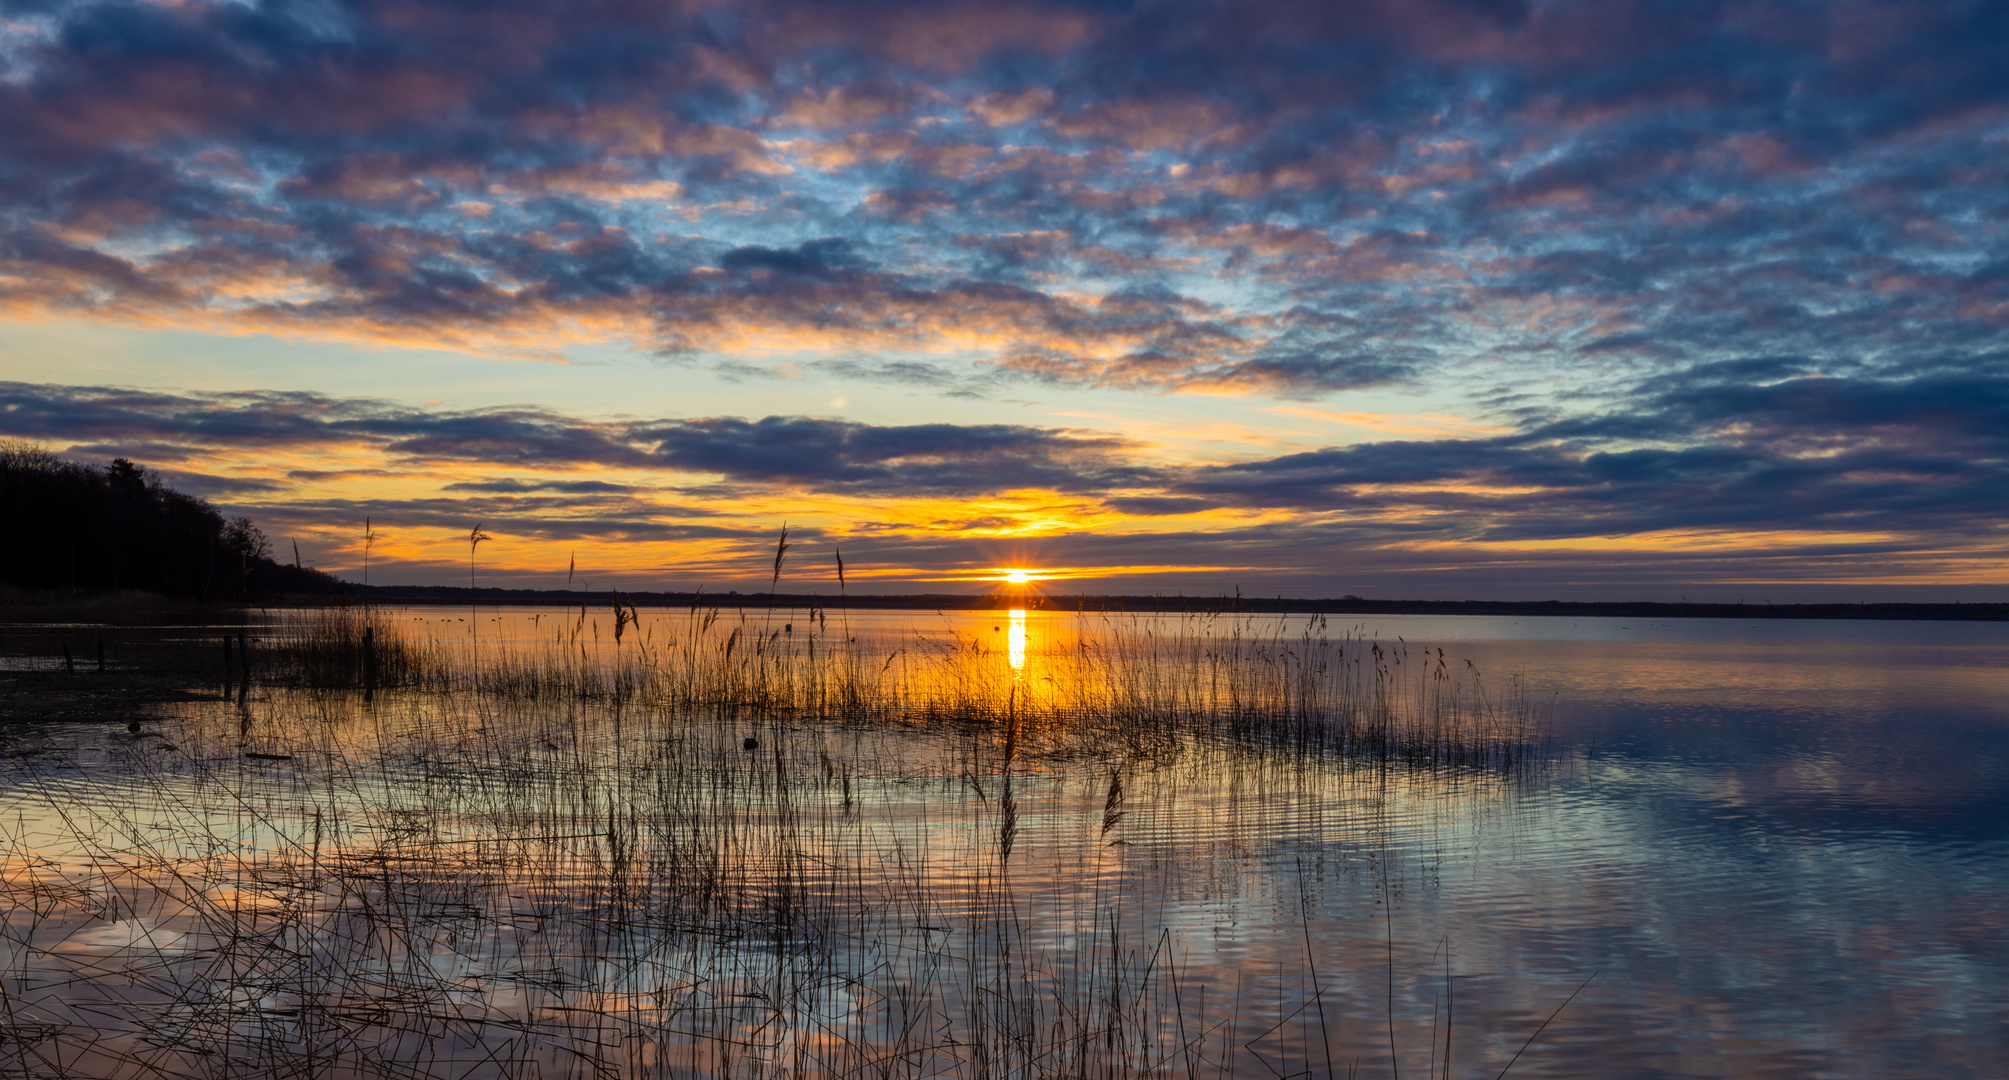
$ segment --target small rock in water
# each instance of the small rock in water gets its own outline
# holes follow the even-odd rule
[[[743,739],[743,750],[752,751],[758,749],[759,745],[759,741],[751,737]]]
[[[130,733],[139,733],[142,729],[141,725],[138,721],[128,722],[127,729]]]

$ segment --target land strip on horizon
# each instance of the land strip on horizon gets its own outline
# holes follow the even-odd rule
[[[641,607],[801,608],[887,610],[991,611],[1017,609],[1122,613],[1563,616],[1579,617],[2009,621],[2009,603],[1946,603],[1942,602],[1747,604],[1640,602],[1382,600],[1353,597],[1318,599],[1242,596],[1047,594],[819,594],[748,592],[649,592],[509,589],[448,586],[354,586],[355,597],[381,603],[448,606],[469,604],[537,606],[611,605],[615,602]]]

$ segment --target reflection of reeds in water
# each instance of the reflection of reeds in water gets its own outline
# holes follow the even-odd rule
[[[1255,634],[1246,624],[1088,625],[1015,669],[980,637],[855,649],[799,615],[772,630],[707,609],[634,628],[627,644],[594,646],[589,614],[539,621],[541,642],[505,648],[485,634],[479,668],[460,646],[396,632],[382,615],[356,610],[308,614],[273,646],[263,700],[190,706],[166,751],[147,738],[127,744],[124,779],[102,789],[26,771],[8,785],[36,822],[8,828],[0,873],[8,942],[0,956],[0,1072],[27,1076],[892,1076],[1045,1077],[1302,1073],[1334,1061],[1326,995],[1309,979],[1311,938],[1278,952],[1276,979],[1204,970],[1149,910],[1128,862],[1192,850],[1182,822],[1154,820],[1139,776],[1236,770],[1279,800],[1328,794],[1300,775],[1310,757],[1384,801],[1391,775],[1456,775],[1466,785],[1505,784],[1537,760],[1525,711],[1498,710],[1450,672],[1365,643]],[[369,708],[343,687],[361,680],[360,633],[372,625],[384,694]],[[1260,815],[1210,842],[1259,844],[1274,825]]]

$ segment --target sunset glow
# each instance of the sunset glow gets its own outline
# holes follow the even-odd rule
[[[1085,591],[1729,599],[1769,581],[1776,596],[1979,598],[2009,564],[1998,489],[2009,475],[2003,230],[2009,132],[1990,90],[1997,60],[1957,5],[1907,4],[1903,19],[1809,20],[1769,3],[1730,9],[1372,6],[1355,20],[1309,6],[954,9],[871,1],[844,11],[785,2],[656,10],[597,2],[540,12],[349,4],[269,11],[201,0],[167,5],[48,4],[0,26],[0,163],[10,178],[0,246],[0,433],[86,462],[128,456],[342,576],[360,574],[364,518],[380,525],[373,582],[455,581],[455,537],[484,520],[496,539],[481,550],[496,584],[553,588],[574,558],[605,586],[753,588],[784,521],[796,546],[781,573],[809,592],[836,588],[834,554],[879,592],[1061,581]]]
[[[2009,707],[2009,3],[1978,0],[626,0],[8,0],[0,21],[0,874],[0,1076],[473,1080],[933,1080],[940,1077],[1981,1076],[2002,1054]]]

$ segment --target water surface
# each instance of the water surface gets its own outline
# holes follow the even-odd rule
[[[419,1075],[775,1075],[841,1061],[906,1075],[1037,1075],[1080,1068],[1197,1075],[1393,1075],[1640,1076],[1998,1076],[2009,1066],[2009,706],[2009,627],[1996,624],[1414,617],[1329,621],[1052,614],[774,611],[722,618],[774,655],[842,657],[897,679],[1004,687],[1011,710],[1050,702],[1101,648],[1164,680],[1138,656],[1193,657],[1222,642],[1287,652],[1323,636],[1343,659],[1418,677],[1455,671],[1463,694],[1533,711],[1550,742],[1545,766],[1512,773],[1394,767],[1208,737],[1065,747],[1005,770],[995,737],[952,726],[777,717],[734,707],[670,711],[617,702],[285,689],[187,705],[140,738],[79,724],[15,734],[0,816],[14,906],[0,979],[39,1018],[5,1052],[144,1076],[163,1068],[219,1076],[216,1053],[313,1061],[352,1075],[392,1074],[391,1060],[431,1054]],[[414,609],[390,614],[407,633],[480,658],[563,652],[606,668],[697,635],[687,614],[647,611],[616,645],[610,611]],[[245,926],[269,925],[270,949],[246,951]],[[674,883],[701,879],[724,893],[684,896]],[[932,1017],[932,1034],[902,1027],[901,1016]]]

